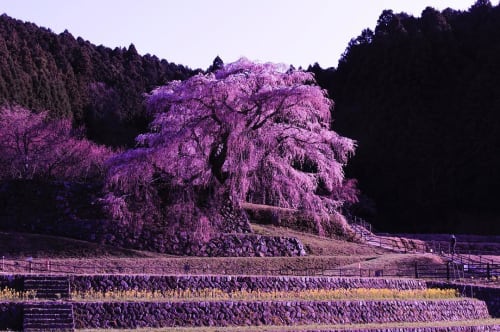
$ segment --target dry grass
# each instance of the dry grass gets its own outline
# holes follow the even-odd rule
[[[285,236],[298,238],[304,245],[308,254],[317,256],[346,255],[383,255],[391,252],[390,251],[382,248],[379,248],[364,244],[329,238],[293,230],[286,228],[268,225],[251,224],[252,231],[258,234],[270,236]]]
[[[198,274],[219,275],[223,274],[238,275],[275,275],[302,274],[307,270],[311,272],[332,269],[373,258],[373,256],[323,256],[289,257],[213,257],[209,258],[197,257],[165,257],[152,258],[80,258],[71,258],[49,259],[51,272],[58,273],[101,274],[111,273],[134,274]],[[24,260],[19,261],[5,260],[6,271],[13,272],[27,272],[28,262]],[[46,272],[47,259],[32,259],[33,272]]]
[[[205,289],[181,289],[160,291],[138,290],[114,290],[102,292],[96,291],[72,292],[71,297],[73,301],[156,301],[178,302],[221,301],[229,300],[234,301],[313,301],[356,300],[429,300],[444,299],[449,300],[458,299],[459,294],[456,290],[450,289],[399,290],[397,289],[367,289],[363,288],[347,289],[317,289],[294,291],[265,291],[239,290],[230,292],[215,288],[207,288]]]
[[[39,257],[48,258],[65,258],[78,257],[82,258],[105,257],[153,257],[157,254],[120,248],[62,237],[36,234],[11,232],[0,232],[0,251],[3,256],[11,258]]]
[[[340,240],[350,240],[356,237],[355,233],[348,224],[346,220],[342,215],[337,213],[331,214],[328,219],[322,218],[313,214],[302,211],[291,209],[265,205],[243,202],[241,205],[248,215],[251,222],[258,224],[280,226],[311,234],[321,235]]]
[[[445,263],[441,257],[433,254],[404,254],[392,253],[376,257],[376,258],[359,263],[347,265],[343,268],[355,268],[370,269],[374,270],[379,269],[402,269],[406,268],[413,269],[416,263],[420,266],[442,268],[444,263]]]
[[[30,290],[32,291],[18,291],[7,287],[7,288],[0,289],[0,301],[24,301],[32,299],[34,299],[36,294],[36,291]]]

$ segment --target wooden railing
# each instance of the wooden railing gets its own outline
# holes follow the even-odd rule
[[[404,277],[430,279],[444,279],[451,280],[472,278],[490,280],[500,278],[500,264],[486,263],[474,263],[462,264],[450,261],[444,264],[432,265],[416,264],[410,267],[395,268],[391,267],[373,268],[365,268],[360,266],[356,268],[346,268],[342,267],[329,269],[311,268],[261,269],[259,275],[312,276],[355,277]],[[212,269],[191,267],[186,265],[182,271],[173,271],[172,267],[150,266],[138,266],[134,267],[114,265],[105,267],[97,265],[93,265],[90,261],[85,264],[73,264],[62,262],[54,262],[50,260],[7,259],[3,256],[0,268],[0,273],[7,274],[77,274],[182,274],[191,275],[214,274]],[[232,269],[228,267],[219,271],[215,274],[232,275],[239,275],[246,273],[240,269]]]

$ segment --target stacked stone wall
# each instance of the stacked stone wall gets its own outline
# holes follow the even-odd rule
[[[76,275],[70,277],[70,283],[72,290],[80,292],[92,290],[100,292],[114,290],[140,290],[161,291],[183,289],[196,290],[214,288],[229,292],[238,290],[283,291],[296,291],[314,289],[364,288],[374,288],[379,289],[386,288],[402,290],[415,289],[426,289],[426,282],[412,279],[357,278],[337,277],[305,277],[283,276],[212,276],[208,275],[192,276],[170,276],[148,275]]]
[[[467,320],[489,318],[488,312],[484,302],[466,299],[447,301],[290,301],[285,302],[279,301],[249,302],[242,301],[192,302],[100,302],[74,303],[75,323],[75,328],[123,328],[132,329],[150,327],[215,326],[281,325],[286,326],[301,324],[343,324],[388,323],[403,320],[407,322],[427,322]]]
[[[463,296],[476,298],[485,302],[488,308],[489,312],[491,316],[496,318],[500,318],[500,287],[490,287],[471,284],[452,283],[440,282],[428,282],[428,287],[439,288],[448,288],[457,289]]]

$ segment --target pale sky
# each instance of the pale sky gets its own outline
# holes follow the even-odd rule
[[[59,34],[66,29],[76,37],[80,36],[94,44],[110,47],[128,47],[132,42],[140,54],[150,53],[164,59],[193,68],[206,69],[218,54],[225,62],[232,62],[243,56],[255,61],[284,63],[305,67],[317,61],[323,68],[336,66],[350,39],[358,36],[364,28],[374,29],[379,16],[384,9],[392,9],[395,13],[402,12],[417,16],[428,6],[441,10],[448,7],[459,10],[467,10],[476,0],[0,0],[0,13],[48,28]]]

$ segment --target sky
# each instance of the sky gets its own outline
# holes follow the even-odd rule
[[[128,47],[132,42],[141,55],[148,53],[163,59],[192,68],[206,69],[217,55],[226,63],[233,62],[242,57],[261,62],[274,62],[306,68],[317,61],[323,68],[336,66],[350,39],[356,37],[366,28],[374,29],[379,16],[384,9],[392,9],[395,13],[402,12],[418,17],[427,6],[440,10],[448,8],[467,10],[476,0],[0,0],[0,12],[21,20],[31,22],[59,33],[67,29],[75,38],[79,36],[95,44],[110,47]]]

